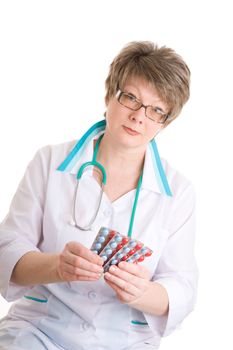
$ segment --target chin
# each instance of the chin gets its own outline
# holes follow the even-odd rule
[[[113,131],[112,130],[111,134],[117,144],[121,145],[127,148],[142,147],[143,147],[144,143],[143,143],[141,138],[142,136],[141,134],[135,135],[131,135],[126,132],[123,127],[122,125],[121,128]]]
[[[143,146],[140,141],[141,140],[134,138],[136,137],[131,137],[125,136],[127,137],[119,137],[117,140],[118,143],[122,145],[126,148],[130,149],[131,148],[139,148],[143,147]]]

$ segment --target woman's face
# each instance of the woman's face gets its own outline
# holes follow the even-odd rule
[[[145,149],[147,145],[157,134],[163,127],[163,124],[157,123],[145,116],[145,109],[143,107],[136,111],[131,110],[120,104],[114,95],[106,104],[107,108],[106,115],[106,133],[113,138],[118,143],[128,148],[132,148]],[[166,113],[168,112],[168,107],[160,98],[155,88],[144,80],[139,78],[132,78],[128,80],[122,90],[133,95],[145,105],[148,105],[158,107]],[[138,133],[132,133],[128,128],[137,132]]]

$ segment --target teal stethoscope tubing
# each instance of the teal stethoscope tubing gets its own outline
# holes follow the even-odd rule
[[[106,186],[107,177],[106,172],[104,168],[100,163],[96,161],[97,153],[98,155],[99,145],[101,140],[103,136],[102,134],[97,141],[95,147],[93,155],[92,161],[84,163],[80,168],[78,172],[76,177],[77,179],[77,183],[74,197],[73,206],[73,214],[74,226],[80,229],[81,230],[86,231],[90,230],[98,214],[101,205],[104,189],[105,184]],[[102,175],[101,193],[97,207],[97,209],[90,221],[88,225],[82,226],[78,225],[76,218],[76,206],[77,194],[80,180],[86,167],[88,167],[89,166],[95,166],[101,171]],[[137,205],[140,189],[141,189],[142,179],[143,172],[142,172],[139,179],[137,186],[134,202],[130,219],[130,222],[128,230],[128,237],[131,237],[133,228],[134,221]]]

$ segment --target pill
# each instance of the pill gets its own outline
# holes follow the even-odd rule
[[[115,231],[111,231],[109,234],[108,238],[109,236],[109,238],[113,238],[115,234]]]
[[[106,228],[102,228],[101,230],[101,234],[105,236],[107,236],[109,232],[110,231]]]
[[[100,236],[97,238],[97,242],[102,243],[105,241],[105,237],[104,236]]]
[[[96,243],[94,246],[95,249],[98,250],[101,248],[101,244],[100,243]]]
[[[148,251],[145,255],[146,257],[151,256],[152,252],[153,251],[148,250]]]
[[[134,254],[135,253],[135,249],[133,249],[129,251],[128,255],[130,255],[130,256]]]
[[[143,255],[141,256],[136,260],[139,262],[143,261],[144,260],[144,256]]]
[[[141,254],[137,253],[135,254],[134,254],[132,258],[137,259],[141,256],[139,255]]]
[[[115,248],[112,252],[111,256],[115,255],[116,251],[116,250]]]
[[[118,260],[116,259],[112,259],[114,260],[111,260],[110,264],[112,265],[116,265],[118,262]]]
[[[123,250],[124,253],[128,253],[130,250],[130,248],[126,247],[124,247]]]
[[[105,254],[108,256],[112,254],[112,250],[110,249],[106,249]]]
[[[142,248],[143,246],[143,244],[142,243],[138,243],[135,247],[135,250],[138,250]]]
[[[128,237],[124,237],[122,240],[122,244],[124,245],[129,242],[129,238]]]
[[[124,261],[128,259],[129,257],[130,256],[126,254],[121,260]]]
[[[117,242],[121,242],[122,241],[122,237],[120,235],[116,235],[115,240]]]
[[[110,247],[114,249],[115,248],[117,247],[117,243],[116,242],[112,242],[111,244],[110,242]]]
[[[148,251],[148,248],[147,247],[143,247],[141,250],[141,253],[144,254]]]
[[[130,247],[135,247],[137,243],[136,241],[130,241],[129,244]]]

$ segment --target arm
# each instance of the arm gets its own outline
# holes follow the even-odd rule
[[[107,282],[116,292],[119,299],[133,307],[143,312],[147,321],[152,329],[164,336],[170,334],[183,320],[194,307],[196,297],[197,279],[197,270],[193,252],[194,248],[194,194],[190,185],[181,192],[174,202],[169,228],[170,235],[164,249],[151,282],[140,264],[133,269],[129,269],[130,264],[120,263],[117,269],[111,268],[105,276]]]
[[[153,282],[149,280],[149,271],[145,267],[135,264],[122,262],[117,266],[119,267],[113,266],[110,267],[109,272],[105,273],[105,279],[108,285],[109,285],[114,289],[117,294],[118,298],[123,302],[140,311],[154,315],[160,316],[168,314],[168,296],[166,290],[163,286],[158,283]]]
[[[196,300],[198,276],[198,272],[196,262],[194,255],[195,227],[195,196],[192,186],[188,185],[179,192],[174,199],[173,206],[171,212],[171,218],[168,224],[168,230],[170,234],[157,266],[156,270],[152,279],[154,283],[158,283],[165,288],[168,295],[169,303],[169,311],[166,317],[152,317],[148,314],[144,314],[151,328],[158,329],[160,335],[167,336],[178,327],[189,313],[193,310]]]
[[[38,151],[35,157],[30,163],[14,197],[11,204],[9,214],[0,226],[0,291],[2,295],[6,300],[11,301],[23,296],[27,290],[36,284],[57,282],[67,280],[89,280],[96,276],[96,271],[101,271],[102,260],[84,247],[80,245],[69,243],[60,254],[54,254],[42,253],[40,250],[40,244],[43,240],[43,223],[44,207],[46,199],[47,177],[48,179],[50,165],[49,160],[51,156],[50,148],[46,147],[45,149]]]
[[[68,242],[66,245],[62,253],[54,253],[28,252],[19,260],[15,266],[12,274],[11,281],[20,285],[30,285],[51,283],[69,281],[94,281],[99,279],[103,270],[101,266],[103,262],[101,258],[79,243],[75,242]]]
[[[51,283],[61,281],[56,271],[56,263],[55,263],[58,258],[58,254],[40,253],[42,252],[31,251],[23,255],[16,264],[13,270],[11,277],[11,282],[20,285],[24,286],[31,285],[46,283]]]
[[[10,206],[9,212],[5,219],[0,226],[0,291],[2,295],[6,300],[11,301],[23,296],[25,291],[32,286],[22,287],[10,281],[12,272],[15,265],[23,255],[29,252],[39,252],[38,246],[43,236],[42,229],[44,202],[46,188],[48,167],[48,161],[49,155],[48,148],[37,152],[34,158],[29,164],[14,196]]]
[[[128,304],[131,306],[145,313],[154,315],[159,316],[166,316],[168,313],[169,306],[169,302],[168,295],[166,290],[161,284],[154,282],[150,282],[149,288],[146,291],[141,297],[134,301]]]

